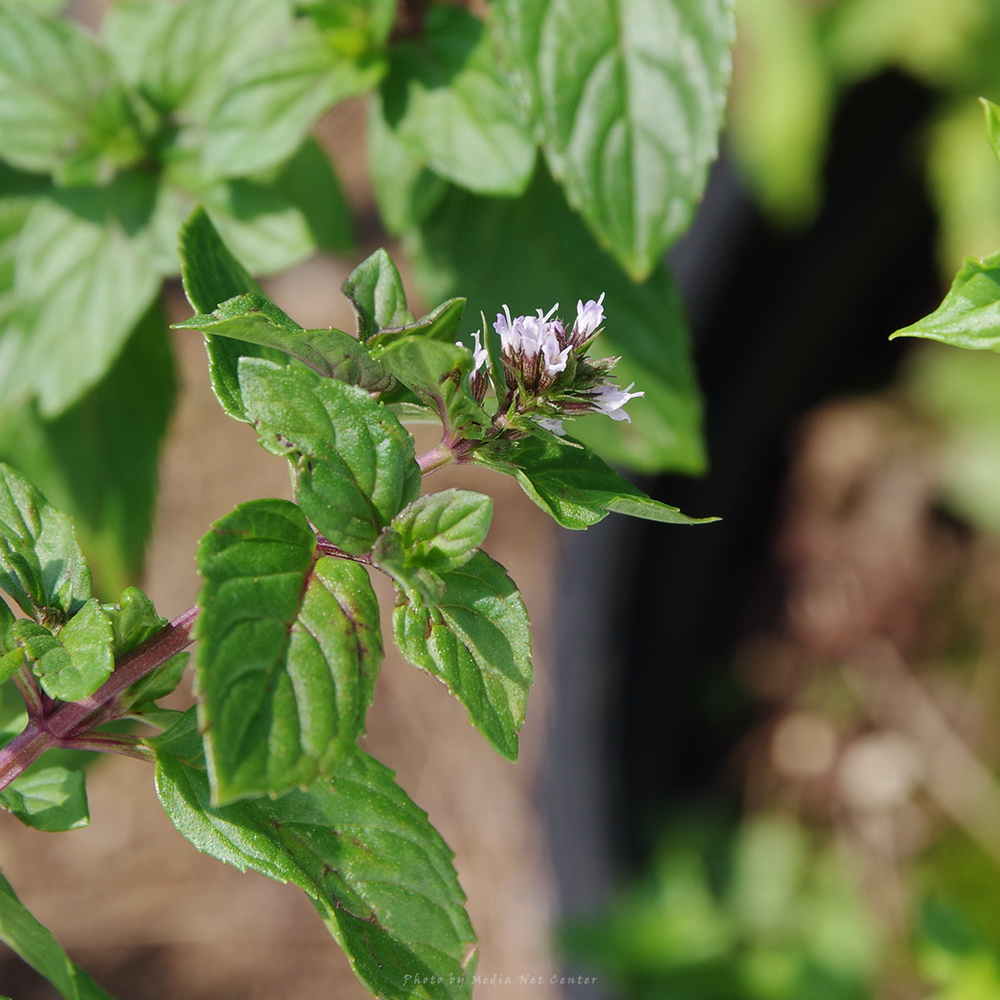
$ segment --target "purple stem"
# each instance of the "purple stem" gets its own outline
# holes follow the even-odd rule
[[[0,790],[6,787],[46,750],[54,746],[74,746],[83,748],[128,752],[120,739],[112,734],[82,736],[95,726],[114,717],[114,712],[106,710],[127,688],[154,670],[190,644],[192,628],[199,612],[198,607],[192,607],[176,618],[144,644],[122,657],[111,676],[94,694],[77,702],[56,704],[45,714],[32,718],[21,733],[0,750]]]

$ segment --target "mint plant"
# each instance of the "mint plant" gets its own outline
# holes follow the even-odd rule
[[[358,95],[369,95],[366,158],[383,225],[404,243],[426,301],[469,296],[474,316],[505,301],[522,314],[547,300],[573,301],[581,285],[605,290],[622,311],[605,338],[607,354],[621,357],[622,384],[641,379],[646,402],[626,434],[618,423],[578,431],[606,455],[644,471],[701,471],[700,407],[679,298],[661,256],[690,221],[715,150],[731,67],[732,1],[588,4],[498,0],[482,18],[462,4],[364,0],[115,0],[95,35],[58,15],[60,0],[0,2],[0,454],[72,514],[105,596],[138,579],[156,493],[157,454],[172,409],[175,384],[161,301],[162,283],[180,274],[175,235],[197,203],[253,274],[271,275],[319,250],[341,253],[353,250],[353,218],[333,165],[311,130],[327,111]]]
[[[626,404],[644,395],[615,381],[614,359],[590,357],[604,324],[603,296],[578,302],[572,323],[550,311],[514,317],[506,307],[467,344],[456,342],[465,302],[453,298],[420,319],[409,312],[398,272],[383,250],[365,260],[343,285],[357,318],[357,332],[303,329],[273,304],[224,244],[205,211],[198,209],[181,231],[182,278],[195,315],[178,327],[205,332],[213,390],[228,414],[254,427],[263,448],[288,462],[295,500],[263,499],[242,503],[211,526],[196,550],[202,587],[195,605],[168,624],[138,588],[127,588],[115,605],[97,599],[70,521],[12,468],[0,465],[0,586],[21,614],[0,600],[0,678],[3,696],[0,803],[25,823],[50,832],[73,829],[88,819],[83,765],[46,764],[48,750],[67,749],[125,754],[155,764],[159,801],[183,837],[223,862],[297,885],[307,894],[365,986],[380,998],[471,996],[476,943],[447,846],[386,768],[358,747],[383,653],[378,604],[368,573],[381,571],[394,583],[393,639],[406,660],[444,682],[477,728],[501,756],[515,760],[532,676],[529,620],[519,594],[503,567],[482,550],[493,510],[489,496],[457,488],[421,494],[422,479],[445,464],[479,464],[516,478],[529,497],[563,526],[581,530],[614,511],[673,524],[697,521],[639,491],[567,432],[582,418],[629,421]],[[0,936],[69,998],[108,996],[74,966],[0,879]],[[193,639],[196,705],[184,712],[156,704],[179,684]],[[439,422],[441,442],[420,456],[402,418]]]

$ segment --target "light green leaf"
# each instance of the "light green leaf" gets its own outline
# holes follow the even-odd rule
[[[120,88],[115,83],[106,54],[76,25],[66,20],[36,16],[8,5],[0,8],[0,155],[12,165],[34,172],[47,173],[68,170],[67,180],[91,182],[109,181],[115,167],[134,161],[142,151]],[[78,173],[89,161],[88,177]]]
[[[419,40],[402,40],[390,50],[390,70],[381,88],[383,118],[400,142],[438,174],[468,189],[484,194],[519,195],[531,180],[536,150],[508,84],[497,72],[495,56],[484,24],[461,7],[438,5],[430,8],[423,20]]]
[[[475,401],[468,388],[468,377],[473,367],[473,353],[465,347],[420,335],[410,335],[390,342],[373,354],[397,379],[437,413],[444,427],[446,438],[479,437],[490,422],[489,417]]]
[[[381,57],[366,52],[353,57],[333,48],[313,23],[303,23],[288,42],[246,63],[236,75],[209,119],[201,156],[208,177],[230,177],[251,174],[286,160],[301,144],[312,127],[328,108],[375,85],[384,71]]]
[[[570,202],[636,281],[650,276],[668,246],[686,229],[704,187],[709,163],[715,158],[731,68],[731,48],[734,32],[731,0],[554,0],[542,4],[528,0],[503,0],[492,7],[493,20],[513,81],[532,110],[552,172],[564,185]]]
[[[417,277],[425,297],[434,302],[460,292],[469,297],[466,313],[478,326],[480,311],[491,321],[506,303],[515,316],[560,303],[562,315],[572,323],[575,303],[605,294],[606,323],[592,353],[623,357],[616,371],[623,387],[633,381],[646,395],[629,406],[632,423],[614,422],[602,416],[580,418],[572,424],[572,433],[599,448],[610,460],[647,472],[671,470],[692,473],[703,471],[705,461],[701,436],[701,405],[690,355],[689,340],[679,295],[669,273],[662,268],[641,286],[634,286],[608,256],[599,249],[549,177],[541,174],[522,199],[485,199],[453,189],[410,241]]]
[[[383,365],[372,357],[367,348],[352,336],[334,328],[304,331],[263,295],[249,294],[240,296],[223,303],[210,314],[195,316],[173,328],[199,330],[209,335],[227,337],[276,349],[301,361],[323,376],[354,384],[373,392],[388,389],[395,382]]]
[[[140,178],[124,177],[108,190],[65,193],[60,202],[40,201],[28,216],[17,247],[15,288],[19,308],[12,327],[3,336],[20,338],[11,364],[0,373],[0,392],[10,399],[16,392],[36,394],[42,417],[56,418],[103,378],[123,348],[130,333],[149,308],[160,287],[160,279],[130,235],[145,223],[152,208],[152,191]]]
[[[0,874],[0,939],[52,984],[66,1000],[114,1000],[111,996],[102,990],[87,973],[72,963],[50,932],[35,919],[19,900],[7,880]]]
[[[384,44],[392,28],[396,13],[397,0],[303,0],[297,5],[301,12],[309,17],[320,27],[331,46],[342,52],[362,52],[376,49]]]
[[[397,269],[385,249],[379,249],[359,264],[343,284],[341,290],[350,302],[357,318],[357,332],[359,341],[368,341],[383,329],[401,327],[413,322],[414,316],[407,308],[405,292]]]
[[[966,258],[944,300],[937,310],[913,324],[896,331],[890,339],[901,336],[921,337],[968,349],[1000,351],[1000,252],[984,259]]]
[[[610,511],[667,523],[692,524],[716,520],[712,517],[699,519],[688,517],[675,508],[652,499],[617,473],[588,448],[566,438],[564,443],[547,435],[510,442],[496,441],[477,449],[473,454],[475,460],[491,468],[514,476],[528,496],[562,526],[571,529],[583,529],[602,520]]]
[[[399,138],[385,120],[380,93],[376,92],[370,100],[366,131],[370,177],[383,223],[390,234],[398,236],[422,222],[448,190],[448,184],[437,174]]]
[[[457,568],[440,573],[446,590],[434,606],[426,606],[414,599],[414,594],[400,594],[393,618],[395,639],[402,654],[413,664],[440,678],[466,708],[470,721],[502,756],[512,760],[518,755],[518,732],[522,726],[532,677],[529,620],[519,593],[501,565],[479,550],[472,558]]]
[[[77,544],[71,520],[49,504],[41,494],[11,468],[0,463],[0,588],[12,597],[26,614],[39,617],[43,624],[59,624],[82,607],[92,594],[90,572]]]
[[[258,284],[224,244],[210,218],[202,208],[197,208],[180,231],[180,251],[184,289],[188,299],[195,311],[202,314],[211,313],[222,303],[245,293],[263,294]],[[269,357],[276,361],[285,360],[281,353],[225,338],[218,339],[208,336],[206,342],[212,387],[220,403],[228,414],[241,421],[247,421],[240,392],[238,373],[240,357],[251,355]]]
[[[469,560],[486,537],[492,514],[492,500],[484,495],[468,491],[451,489],[420,497],[398,514],[380,536],[372,551],[373,563],[394,578],[401,588],[418,593],[425,604],[436,604],[444,597],[445,585],[439,574],[462,565]]]
[[[126,654],[151,638],[168,624],[166,619],[157,614],[152,601],[143,591],[136,587],[128,587],[122,594],[118,605],[106,610],[112,623],[114,639],[114,652],[117,657]]]
[[[225,803],[249,796],[283,793],[310,783],[319,773],[329,773],[341,756],[351,751],[362,732],[382,655],[377,602],[364,568],[350,561],[321,558],[313,565],[315,537],[297,506],[285,500],[260,500],[243,504],[213,526],[198,548],[198,566],[205,583],[198,599],[201,610],[195,633],[199,643],[196,663],[199,712],[216,802]]]
[[[276,800],[260,799],[212,809],[205,775],[175,754],[191,750],[182,725],[158,740],[157,790],[163,807],[180,832],[199,849],[243,871],[253,869],[281,882],[292,882],[307,893],[324,922],[347,955],[358,978],[373,994],[386,1000],[454,1000],[471,997],[475,967],[474,935],[464,909],[464,897],[452,865],[452,854],[422,812],[393,781],[393,773],[360,750],[342,759],[329,781],[319,780],[304,791],[294,791]]]
[[[279,367],[262,360],[246,358],[240,363],[240,385],[246,412],[258,430],[262,445],[273,453],[288,456],[296,476],[296,499],[311,522],[330,542],[352,555],[367,553],[384,526],[419,494],[420,472],[414,457],[412,439],[394,416],[362,389],[301,371]]]
[[[27,618],[17,621],[12,630],[32,664],[32,669],[44,690],[50,697],[68,702],[77,701],[93,694],[110,675],[114,665],[114,633],[110,618],[95,598],[91,598],[55,633]]]
[[[47,832],[57,832],[85,827],[90,823],[84,772],[60,767],[50,767],[23,774],[0,793],[0,805],[28,826]]]
[[[985,114],[988,136],[990,144],[999,161],[1000,159],[1000,106],[984,98],[980,98]]]
[[[101,23],[101,38],[121,80],[132,87],[140,84],[151,60],[159,60],[158,49],[177,12],[176,5],[167,0],[116,0],[105,13]]]
[[[75,404],[54,419],[43,419],[35,402],[0,405],[0,458],[14,465],[75,520],[81,545],[92,561],[98,592],[111,597],[140,576],[152,523],[158,476],[158,461],[176,390],[174,364],[160,303],[156,301],[132,332],[109,372]]]

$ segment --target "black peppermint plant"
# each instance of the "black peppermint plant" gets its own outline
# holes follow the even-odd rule
[[[589,351],[604,325],[603,296],[580,303],[567,322],[553,309],[513,318],[506,307],[466,345],[456,341],[465,303],[453,298],[419,320],[408,309],[398,272],[382,250],[361,263],[343,286],[358,320],[356,333],[303,329],[272,303],[226,247],[206,214],[198,209],[181,232],[184,286],[196,314],[178,327],[205,333],[214,393],[230,415],[253,426],[263,448],[289,463],[295,499],[260,499],[241,504],[210,527],[195,556],[202,583],[196,604],[170,623],[159,617],[147,595],[130,586],[115,605],[97,600],[70,521],[13,469],[0,465],[0,584],[16,611],[0,600],[0,683],[6,711],[0,756],[0,804],[30,826],[49,831],[70,830],[88,822],[84,770],[46,762],[46,752],[57,748],[119,753],[154,764],[159,801],[181,834],[205,853],[302,888],[372,994],[385,998],[471,996],[477,949],[448,848],[388,769],[358,747],[383,653],[378,603],[368,574],[382,572],[394,583],[393,639],[406,660],[443,681],[480,732],[503,757],[515,759],[532,676],[529,622],[520,595],[504,568],[482,550],[493,508],[490,497],[460,488],[421,493],[423,478],[445,464],[479,464],[516,478],[529,497],[565,528],[584,529],[613,511],[675,524],[696,521],[642,493],[568,433],[580,419],[630,420],[624,406],[644,393],[616,383],[613,359],[592,360]],[[0,937],[70,999],[108,996],[57,947],[0,876]],[[169,711],[156,703],[178,685],[194,640],[195,707]],[[419,456],[403,421],[411,416],[440,423],[440,443]]]

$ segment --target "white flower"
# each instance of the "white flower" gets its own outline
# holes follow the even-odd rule
[[[474,353],[474,362],[473,375],[475,375],[484,364],[488,357],[488,350],[480,343],[480,333],[477,331],[472,334],[474,342],[473,355]]]
[[[573,339],[578,343],[582,343],[590,338],[600,326],[604,319],[603,301],[605,296],[603,291],[598,300],[590,300],[584,305],[579,299],[577,306],[577,318],[573,332]]]
[[[590,391],[591,405],[593,410],[604,413],[616,421],[626,420],[630,422],[630,418],[623,408],[630,399],[645,396],[644,391],[636,392],[630,391],[636,383],[632,382],[625,390],[611,383],[600,384]]]
[[[540,426],[554,434],[565,437],[566,433],[562,420],[556,418],[536,417],[536,421]]]

